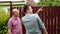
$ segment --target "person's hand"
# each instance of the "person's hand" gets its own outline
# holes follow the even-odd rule
[[[43,9],[41,8],[39,9],[37,10],[39,11],[43,11]]]
[[[43,6],[37,10],[39,11],[43,11],[43,8],[42,10]]]
[[[37,12],[34,14],[37,14],[41,11],[43,11],[42,7],[43,8],[42,6],[41,8],[39,8]]]

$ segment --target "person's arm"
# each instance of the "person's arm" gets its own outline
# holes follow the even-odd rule
[[[21,24],[20,30],[20,34],[23,34],[22,27],[22,26]]]
[[[35,14],[37,14],[41,11],[43,11],[42,7],[43,8],[42,6],[41,8],[39,8]]]
[[[12,26],[12,21],[13,20],[9,19],[8,24],[8,34],[12,34],[11,30]]]
[[[43,29],[42,30],[43,34],[48,34],[47,30],[45,29],[47,28]]]
[[[23,34],[22,28],[22,24],[20,27],[20,34]]]
[[[11,31],[11,29],[8,29],[8,34],[12,34]]]
[[[22,31],[22,23],[20,22],[20,34],[23,34],[23,31]],[[21,20],[20,20],[21,21]]]
[[[44,33],[42,34],[48,34],[44,24],[38,15],[37,14],[37,19],[40,30]]]

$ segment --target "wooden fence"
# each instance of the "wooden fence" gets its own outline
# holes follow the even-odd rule
[[[43,7],[43,11],[39,12],[39,14],[38,14],[44,23],[48,32],[48,34],[60,34],[60,6],[48,6],[46,7],[47,6]],[[10,16],[12,16],[12,10],[13,8],[17,8],[20,12],[20,17],[21,19],[24,15],[23,11],[22,13],[23,10],[22,9],[24,8],[20,7],[12,7],[11,5],[10,10]],[[32,7],[34,13],[41,7]],[[23,25],[23,33],[25,34],[25,30],[26,31]]]

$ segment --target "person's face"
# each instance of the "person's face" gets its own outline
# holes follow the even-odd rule
[[[34,13],[32,11],[32,7],[30,6],[29,5],[28,9],[30,13]]]
[[[18,17],[19,15],[19,11],[17,9],[14,13],[14,16]]]

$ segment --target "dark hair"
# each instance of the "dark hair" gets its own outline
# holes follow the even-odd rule
[[[30,5],[24,5],[24,11],[26,14],[26,12]]]

